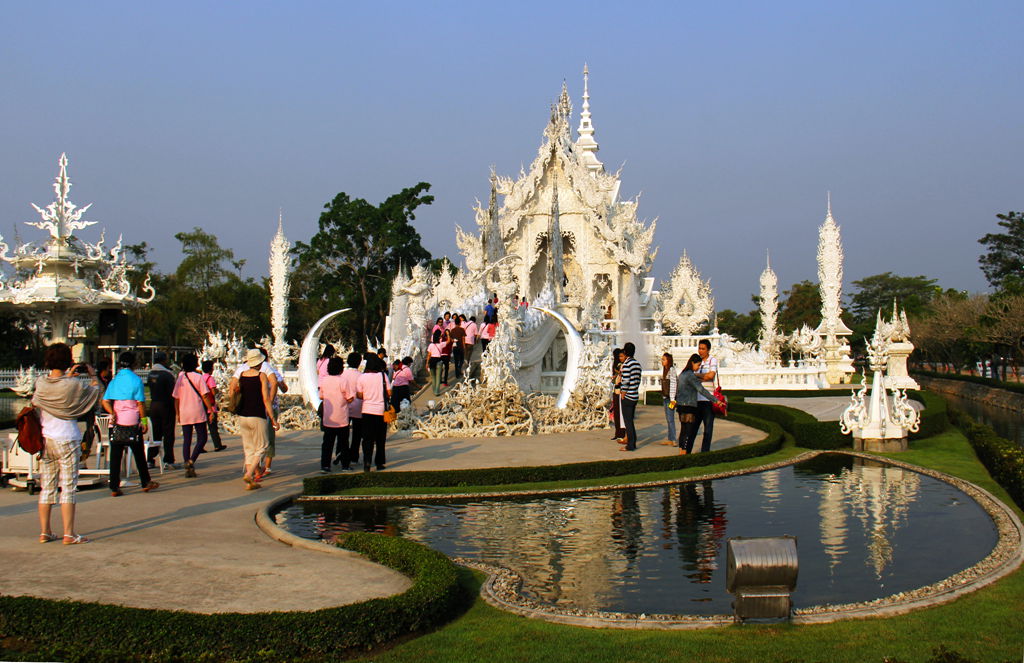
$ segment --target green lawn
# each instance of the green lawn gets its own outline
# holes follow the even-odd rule
[[[899,660],[914,663],[932,660],[932,649],[942,645],[972,660],[988,662],[1020,661],[1024,644],[1024,571],[1019,570],[1006,579],[946,605],[892,618],[859,620],[820,625],[746,625],[695,631],[637,631],[592,629],[558,625],[517,616],[495,609],[478,598],[469,612],[439,630],[358,660],[389,662],[435,661],[476,663],[483,660],[501,662],[578,661],[620,663],[624,661],[683,661],[846,662],[855,663]],[[966,439],[956,430],[912,443],[912,450],[892,457],[959,476],[978,484],[1009,504],[1007,494],[993,482],[974,455]],[[751,466],[799,452],[789,447],[769,457],[750,461]],[[719,468],[694,468],[693,473],[714,471]],[[479,586],[480,575],[465,580]]]

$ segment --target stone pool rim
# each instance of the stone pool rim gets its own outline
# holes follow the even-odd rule
[[[274,514],[293,502],[344,501],[386,502],[415,500],[446,501],[480,498],[589,493],[680,484],[719,479],[768,471],[797,464],[824,454],[840,454],[887,464],[938,479],[964,492],[988,514],[996,528],[998,539],[992,550],[979,562],[945,579],[919,588],[864,602],[813,606],[794,610],[790,622],[796,624],[828,623],[842,620],[894,616],[950,602],[1004,578],[1024,563],[1024,527],[1012,508],[981,487],[955,476],[884,456],[841,450],[812,450],[784,460],[752,467],[687,477],[646,482],[580,487],[507,491],[381,495],[336,495],[314,496],[298,494],[281,497],[266,504],[256,514],[256,525],[271,538],[294,547],[323,550],[327,544],[290,533],[275,523]],[[559,608],[534,602],[520,594],[521,578],[514,570],[465,558],[452,558],[459,564],[486,573],[487,577],[480,590],[481,597],[492,606],[516,614],[555,623],[597,628],[640,629],[704,629],[735,624],[731,615],[643,614]]]

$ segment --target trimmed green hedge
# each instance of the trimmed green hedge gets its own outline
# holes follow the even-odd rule
[[[922,370],[914,370],[911,374],[934,378],[960,381],[974,383],[984,385],[993,388],[1024,394],[1024,383],[1006,382],[978,376]]]
[[[947,430],[951,424],[949,417],[947,403],[943,397],[928,391],[923,390],[919,391],[908,391],[908,396],[912,399],[921,402],[925,408],[921,415],[918,433],[913,433],[909,436],[911,440],[935,436]]]
[[[367,533],[347,533],[337,544],[412,577],[413,587],[400,595],[308,612],[203,614],[132,608],[100,604],[21,597],[0,596],[0,638],[5,649],[30,651],[34,658],[80,662],[162,661],[283,661],[320,660],[371,648],[399,637],[437,627],[466,609],[473,599],[460,582],[458,568],[444,555],[410,540]]]
[[[950,416],[956,426],[961,429],[970,442],[976,454],[994,480],[1003,487],[1020,508],[1024,508],[1024,449],[1013,442],[1001,437],[990,427],[978,422],[959,410],[951,409]]]
[[[784,439],[784,431],[775,423],[742,415],[730,416],[734,420],[766,432],[766,438],[760,442],[705,453],[610,461],[597,461],[548,466],[489,468],[456,470],[360,473],[314,476],[303,479],[303,493],[309,495],[326,495],[350,489],[380,486],[415,487],[481,486],[604,478],[618,476],[679,470],[684,468],[731,462],[768,454],[780,448]]]
[[[809,449],[830,450],[853,446],[851,436],[842,434],[837,421],[819,421],[811,415],[801,410],[780,405],[771,405],[748,403],[741,398],[735,398],[730,401],[729,418],[734,418],[734,414],[745,414],[775,422],[792,435],[797,446]]]

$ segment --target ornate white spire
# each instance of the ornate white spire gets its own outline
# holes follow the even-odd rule
[[[761,318],[761,329],[759,339],[760,349],[773,360],[779,358],[780,338],[777,322],[778,298],[778,279],[770,265],[770,254],[767,259],[765,268],[760,277],[760,295],[759,299]]]
[[[819,238],[817,258],[818,266],[819,290],[822,303],[822,322],[818,332],[827,335],[850,333],[840,318],[842,311],[841,305],[842,293],[843,265],[844,257],[839,227],[832,214],[830,196],[829,192],[827,202],[827,211],[826,218],[819,230]]]
[[[66,153],[62,153],[59,162],[59,173],[55,180],[54,189],[57,199],[43,210],[34,204],[31,206],[43,217],[41,222],[27,222],[27,224],[48,231],[54,240],[64,241],[76,231],[92,225],[96,222],[80,221],[81,217],[90,208],[91,204],[79,209],[67,199],[71,184],[67,172],[67,160]]]
[[[603,165],[596,156],[599,146],[594,137],[594,129],[591,118],[589,99],[589,72],[586,63],[583,70],[584,82],[584,88],[580,122],[578,130],[579,137],[576,144],[581,153],[581,159],[585,166],[593,173],[597,173],[603,171]]]
[[[279,222],[277,231],[271,243],[269,263],[271,304],[271,323],[273,339],[273,345],[270,349],[271,358],[279,366],[284,364],[289,360],[291,351],[286,338],[288,319],[288,293],[289,289],[288,258],[290,244],[283,231],[283,212],[279,210]]]

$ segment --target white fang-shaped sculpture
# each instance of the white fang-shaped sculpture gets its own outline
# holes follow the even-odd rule
[[[772,361],[779,361],[781,341],[777,323],[778,305],[778,279],[771,267],[769,259],[760,277],[760,291],[759,302],[761,317],[761,329],[759,337],[760,350]]]
[[[843,413],[840,422],[842,432],[853,436],[855,450],[874,452],[902,451],[908,449],[908,434],[919,429],[919,414],[909,403],[905,390],[900,388],[887,389],[887,382],[885,374],[889,359],[891,329],[878,313],[874,334],[867,344],[868,357],[873,374],[870,388],[865,378],[865,384],[851,396],[851,404]]]
[[[709,282],[703,280],[684,249],[682,257],[667,282],[662,282],[661,297],[661,309],[657,316],[663,328],[681,335],[690,335],[696,332],[702,325],[708,321],[714,307],[714,300]]]
[[[289,256],[290,244],[283,232],[283,214],[279,212],[279,222],[277,231],[270,245],[269,263],[271,306],[271,325],[273,341],[270,351],[272,361],[279,366],[285,366],[291,359],[292,349],[286,339],[289,303]]]

